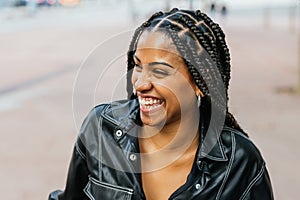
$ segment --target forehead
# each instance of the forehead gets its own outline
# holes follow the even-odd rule
[[[171,38],[169,37],[164,33],[160,31],[151,31],[145,30],[141,35],[137,43],[137,50],[150,49],[164,51],[168,52],[173,54],[180,55],[178,51]]]

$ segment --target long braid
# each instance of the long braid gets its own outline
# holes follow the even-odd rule
[[[224,83],[228,89],[230,77],[230,72],[231,68],[230,63],[230,55],[229,50],[226,44],[225,39],[225,35],[224,33],[218,24],[214,23],[206,14],[198,10],[198,11],[195,12],[197,16],[200,16],[212,29],[217,38],[217,47],[220,53],[219,55],[220,57],[221,66],[220,70],[222,73],[224,81]]]
[[[206,26],[201,23],[200,26],[197,26],[192,20],[188,20],[190,25],[189,27],[191,31],[197,38],[200,44],[204,47],[206,51],[214,62],[218,69],[217,71],[213,69],[211,72],[215,78],[216,77],[217,77],[216,73],[220,73],[221,75],[224,83],[226,82],[225,78],[222,76],[223,74],[222,65],[219,58],[220,57],[217,46],[215,40],[215,38],[210,31],[206,31]],[[196,20],[200,20],[202,19],[198,19]],[[226,96],[228,96],[227,93]]]
[[[221,65],[220,71],[223,77],[224,83],[227,89],[229,86],[229,81],[231,77],[230,75],[231,69],[230,61],[231,59],[230,55],[229,50],[225,41],[225,35],[223,31],[218,24],[214,23],[206,14],[202,12],[198,10],[194,13],[198,16],[201,16],[202,18],[212,29],[217,38],[217,46],[219,50],[220,54],[219,53]],[[227,110],[225,123],[229,126],[237,129],[241,131],[246,134],[239,125],[238,123],[232,114]],[[227,95],[227,101],[228,99],[228,93]]]
[[[189,28],[196,36],[199,40],[199,41],[202,45],[207,51],[210,55],[217,65],[219,69],[222,76],[223,81],[227,89],[228,89],[230,77],[230,68],[231,70],[230,61],[230,57],[229,50],[226,44],[225,39],[225,35],[224,33],[218,24],[214,23],[208,16],[203,13],[201,14],[202,18],[212,29],[212,30],[216,37],[217,41],[217,47],[214,43],[214,41],[211,36],[209,36],[209,40],[206,41],[210,41],[214,51],[211,51],[211,49],[204,40],[203,34],[201,34],[197,28],[197,26],[193,26],[193,20],[186,19],[185,22],[189,27]],[[239,125],[233,115],[227,110],[226,115],[225,123],[229,126],[237,129],[245,133]],[[209,35],[210,33],[205,31],[204,35]],[[216,54],[217,56],[218,54],[219,59],[214,59]],[[228,101],[228,94],[226,89],[226,95]],[[199,10],[195,12],[199,14]],[[212,73],[214,72],[213,70]]]
[[[203,46],[211,49],[208,56],[204,50],[200,55],[197,52],[197,45],[194,45],[202,39],[195,38],[194,42],[188,43],[188,47],[184,48],[189,51],[192,56],[193,62],[197,68],[200,72],[201,76],[203,76],[207,85],[208,85],[209,93],[205,95],[210,95],[211,103],[217,106],[221,112],[226,112],[226,94],[225,89],[223,85],[223,81],[220,80],[221,77],[218,68],[215,67],[215,63],[217,62],[217,57],[214,55],[216,54],[204,40],[203,42]],[[192,20],[189,15],[185,15],[178,18],[186,25],[190,32],[192,32],[194,36],[196,36],[195,31],[197,28],[195,24],[195,20]],[[200,76],[195,74],[191,74],[194,80],[198,80],[196,79]],[[214,38],[210,35],[209,39],[211,40]],[[211,60],[213,56],[216,60]],[[202,89],[201,87],[197,86]]]

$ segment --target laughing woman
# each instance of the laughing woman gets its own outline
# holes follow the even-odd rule
[[[85,119],[76,142],[71,162],[65,190],[51,193],[49,199],[72,200],[94,199],[103,200],[119,200],[123,199],[142,200],[165,200],[169,199],[180,200],[201,199],[246,200],[269,200],[273,199],[272,189],[265,163],[259,151],[240,127],[228,109],[228,90],[230,75],[230,57],[223,30],[202,12],[173,9],[169,12],[164,13],[160,12],[155,14],[135,31],[128,52],[128,75],[127,91],[130,99],[96,106]]]

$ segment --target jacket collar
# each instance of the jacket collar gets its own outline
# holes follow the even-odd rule
[[[131,100],[125,100],[112,102],[102,114],[102,117],[115,125],[115,130],[119,129],[124,131],[126,133],[130,133],[131,136],[135,136],[137,139],[137,131],[136,127],[137,125],[141,126],[142,124],[139,113],[139,105],[137,99]],[[204,125],[203,120],[200,119],[200,124],[201,139],[197,154],[197,160],[201,160],[205,158],[216,161],[227,161],[228,159],[224,151],[224,146],[222,143],[219,131],[216,130],[212,124],[207,131]]]

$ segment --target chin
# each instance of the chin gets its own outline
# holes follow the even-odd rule
[[[144,125],[151,126],[156,126],[160,127],[164,126],[167,122],[167,116],[165,111],[161,111],[163,112],[149,113],[146,114],[142,112],[140,114],[141,120]]]

